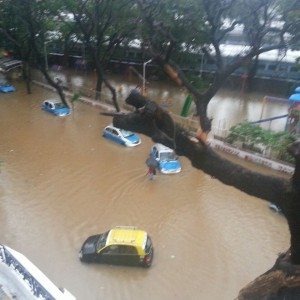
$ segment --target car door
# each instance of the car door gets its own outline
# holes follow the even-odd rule
[[[109,127],[107,127],[105,131],[105,136],[109,139],[113,141],[115,141],[115,136],[113,132],[113,129]]]
[[[112,138],[112,134],[111,129],[110,127],[106,127],[103,133],[103,136],[110,139]]]
[[[114,138],[115,142],[119,143],[120,144],[125,144],[123,140],[122,139],[121,135],[116,129],[112,129],[112,131]]]
[[[55,105],[53,103],[49,102],[49,107],[52,112],[55,108]]]
[[[153,155],[154,159],[158,162],[157,164],[159,169],[161,169],[160,160],[159,152],[157,148],[155,146],[154,149]]]
[[[110,245],[101,250],[99,254],[98,255],[98,261],[103,263],[110,264],[115,264],[119,263],[119,250],[118,245]]]
[[[135,246],[127,245],[120,245],[119,248],[119,260],[120,264],[129,265],[137,265],[139,262],[140,261],[139,256],[137,250]]]
[[[48,110],[48,105],[49,105],[48,101],[45,101],[43,106],[45,110]]]

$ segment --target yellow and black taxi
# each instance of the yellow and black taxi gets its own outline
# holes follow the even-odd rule
[[[83,244],[79,253],[80,260],[84,262],[95,262],[111,264],[133,265],[137,265],[145,267],[150,267],[153,259],[153,248],[151,239],[145,231],[129,226],[118,226],[104,233],[88,237],[86,241]]]

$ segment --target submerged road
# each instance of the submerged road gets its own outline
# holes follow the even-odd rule
[[[0,158],[3,162],[0,175],[0,230],[1,242],[25,255],[59,286],[63,286],[79,299],[173,299],[225,299],[234,299],[242,287],[272,266],[279,252],[286,250],[289,245],[288,227],[285,219],[269,210],[267,203],[223,184],[200,171],[193,168],[188,160],[181,158],[183,167],[181,173],[171,176],[159,174],[152,182],[147,179],[145,160],[153,143],[146,137],[142,136],[142,144],[134,148],[125,148],[102,138],[102,128],[111,122],[111,118],[100,116],[97,108],[76,102],[73,114],[65,118],[57,118],[41,110],[41,101],[55,95],[49,91],[33,85],[33,95],[26,95],[24,85],[19,83],[14,94],[0,94]],[[117,225],[134,225],[146,230],[152,238],[155,250],[153,265],[150,269],[132,267],[86,264],[81,263],[78,258],[78,252],[84,240],[90,235],[102,232]]]

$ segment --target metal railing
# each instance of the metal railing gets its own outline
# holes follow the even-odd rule
[[[13,256],[5,246],[1,245],[0,246],[0,260],[15,271],[28,285],[30,288],[34,296],[41,299],[50,300],[56,300],[53,296],[49,294],[47,290],[34,278],[18,260]]]

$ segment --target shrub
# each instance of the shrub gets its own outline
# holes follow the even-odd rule
[[[236,143],[241,143],[245,145],[249,149],[253,149],[257,148],[257,145],[263,145],[267,149],[269,149],[276,159],[282,160],[290,163],[294,163],[294,159],[288,154],[287,149],[288,145],[294,141],[296,137],[286,132],[273,132],[269,130],[262,129],[260,126],[252,124],[248,122],[244,122],[234,126],[229,129],[229,134],[226,138],[226,142],[233,144]]]

